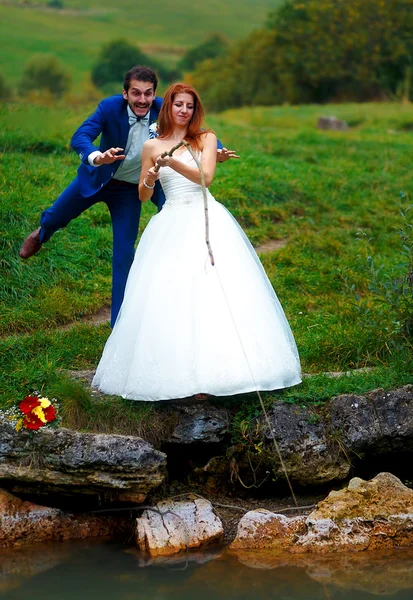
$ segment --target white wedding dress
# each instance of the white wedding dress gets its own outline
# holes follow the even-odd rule
[[[207,191],[210,239],[216,266],[211,266],[205,241],[205,220],[202,188],[168,167],[163,167],[159,176],[167,200],[161,212],[152,218],[141,237],[130,272],[120,313],[105,347],[92,384],[103,392],[134,400],[153,401],[188,397],[198,393],[224,396],[260,390],[271,390],[293,386],[300,382],[300,365],[296,344],[280,303],[251,244],[232,215]],[[195,166],[195,161],[186,149],[178,158]]]

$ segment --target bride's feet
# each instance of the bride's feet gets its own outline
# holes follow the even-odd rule
[[[193,396],[194,399],[199,400],[207,400],[209,398],[209,394],[202,393],[198,393]]]

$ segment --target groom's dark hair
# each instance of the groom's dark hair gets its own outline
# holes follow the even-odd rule
[[[156,74],[152,69],[146,66],[137,65],[131,68],[126,74],[124,78],[124,90],[127,92],[130,86],[131,79],[141,81],[153,83],[154,90],[156,90],[158,81]]]

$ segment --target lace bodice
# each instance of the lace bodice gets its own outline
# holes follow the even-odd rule
[[[166,199],[163,209],[170,208],[187,204],[192,204],[196,202],[203,202],[202,186],[193,182],[169,167],[162,167],[160,171],[160,180]],[[183,162],[191,166],[197,166],[190,152],[186,149],[177,158]],[[208,199],[214,199],[207,189]]]

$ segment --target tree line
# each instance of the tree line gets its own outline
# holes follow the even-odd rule
[[[232,46],[226,54],[203,62],[191,73],[190,80],[200,92],[207,106],[213,110],[252,105],[270,105],[286,103],[322,103],[330,101],[360,101],[408,97],[411,93],[413,58],[413,0],[287,0],[279,9],[271,13],[264,27],[250,34],[248,38]]]
[[[332,101],[358,101],[401,98],[411,99],[413,81],[413,0],[286,0],[280,8],[270,13],[264,26],[250,34],[246,39],[231,44],[219,34],[212,34],[198,46],[190,49],[174,68],[168,68],[143,52],[136,46],[125,40],[113,40],[104,45],[91,72],[91,81],[101,91],[108,94],[118,89],[125,73],[133,64],[146,64],[153,67],[164,84],[184,78],[198,89],[208,109],[217,111],[233,107],[290,103],[322,103]],[[57,97],[63,96],[71,88],[71,75],[67,68],[53,56],[38,55],[31,58],[25,69],[22,80],[26,89],[45,90]],[[11,89],[0,75],[0,99],[11,98]]]
[[[169,68],[157,60],[143,52],[139,47],[124,39],[113,39],[103,46],[90,74],[91,83],[99,90],[104,93],[118,93],[122,84],[125,73],[134,65],[138,64],[151,66],[157,73],[160,80],[163,84],[168,84],[183,78],[184,72],[193,70],[203,60],[215,56],[224,51],[228,43],[219,34],[211,34],[207,39],[196,47],[189,49],[179,62],[175,68]],[[55,98],[60,98],[70,91],[72,84],[72,76],[70,70],[58,59],[54,55],[38,54],[31,57],[24,69],[19,87],[26,92],[30,91],[45,92]],[[12,99],[13,95],[12,89],[7,83],[4,77],[0,73],[0,100],[6,101]]]

